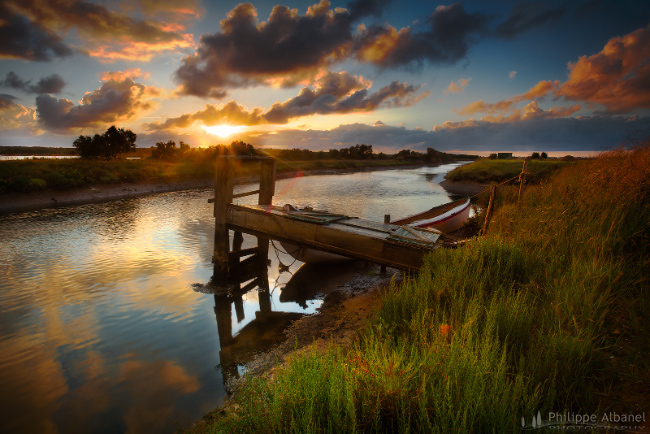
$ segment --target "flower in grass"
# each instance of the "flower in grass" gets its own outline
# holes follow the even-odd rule
[[[441,324],[439,327],[439,331],[440,335],[444,338],[448,338],[450,335],[451,330],[451,326],[447,324]]]

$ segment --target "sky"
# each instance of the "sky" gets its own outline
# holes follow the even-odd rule
[[[464,1],[445,3],[405,0],[302,0],[237,2],[225,0],[0,0],[0,145],[71,147],[76,137],[103,133],[111,125],[135,131],[139,148],[171,140],[204,147],[241,140],[259,147],[323,150],[367,144],[377,152],[393,153],[403,149],[472,153],[508,152],[586,155],[640,142],[650,137],[650,2],[645,0],[505,1]]]

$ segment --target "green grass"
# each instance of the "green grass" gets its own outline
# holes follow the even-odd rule
[[[481,159],[469,164],[462,166],[456,168],[446,175],[446,179],[452,181],[470,181],[484,183],[500,183],[519,176],[522,170],[524,160],[499,160]],[[536,160],[528,160],[526,180],[529,183],[536,183],[548,179],[549,176],[563,167],[570,163],[557,160]]]
[[[650,399],[646,385],[650,383],[650,342],[647,316],[650,296],[650,146],[633,152],[616,152],[570,166],[551,177],[549,182],[526,189],[521,205],[503,203],[498,209],[487,237],[470,240],[462,249],[438,249],[428,256],[419,276],[385,290],[378,313],[350,349],[331,347],[324,353],[314,351],[299,356],[276,372],[272,380],[262,377],[249,377],[228,412],[203,429],[209,432],[275,433],[294,432],[409,432],[436,433],[459,432],[519,432],[523,416],[528,424],[534,414],[567,411],[597,414],[611,409],[621,412],[648,411]]]
[[[208,179],[214,177],[214,160],[190,157],[173,162],[149,159],[104,161],[84,160],[79,159],[69,160],[41,159],[0,161],[0,193],[37,191],[47,189],[64,190],[68,189],[115,183],[162,182],[193,179]],[[408,164],[413,163],[402,160],[312,160],[291,162],[277,161],[277,173],[324,169],[358,169],[366,167],[384,167]],[[236,167],[235,176],[250,176],[258,173],[254,164],[246,164]]]

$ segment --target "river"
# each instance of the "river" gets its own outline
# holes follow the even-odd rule
[[[243,367],[226,361],[247,359],[232,354],[246,345],[225,347],[219,339],[230,342],[240,335],[255,333],[254,320],[261,310],[274,313],[275,327],[261,327],[268,335],[251,339],[263,346],[245,351],[262,350],[282,339],[281,328],[303,315],[315,313],[321,302],[316,290],[303,295],[299,289],[283,295],[283,288],[302,264],[271,248],[269,269],[269,296],[252,291],[231,303],[197,290],[212,277],[213,220],[210,190],[193,190],[94,204],[0,216],[0,408],[0,432],[31,433],[172,433],[221,404],[226,396],[224,381],[226,375],[237,375]],[[379,221],[387,214],[396,219],[450,201],[447,194],[438,184],[455,165],[292,178],[277,181],[274,204],[306,205]],[[247,196],[238,203],[252,203],[256,198]],[[237,186],[236,192],[250,190],[251,186]],[[246,236],[243,248],[254,245]],[[280,271],[280,262],[290,266]]]

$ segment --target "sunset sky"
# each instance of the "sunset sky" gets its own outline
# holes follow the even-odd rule
[[[138,135],[137,147],[149,147],[160,141],[183,141],[193,146],[209,146],[241,139],[257,147],[329,149],[369,143],[375,151],[394,152],[403,149],[469,152],[534,151],[558,154],[601,151],[650,136],[650,1],[467,1],[448,3],[402,0],[303,1],[238,3],[234,1],[185,0],[1,0],[0,9],[0,145],[49,146],[70,147],[77,136],[102,133],[111,125],[130,129]]]

